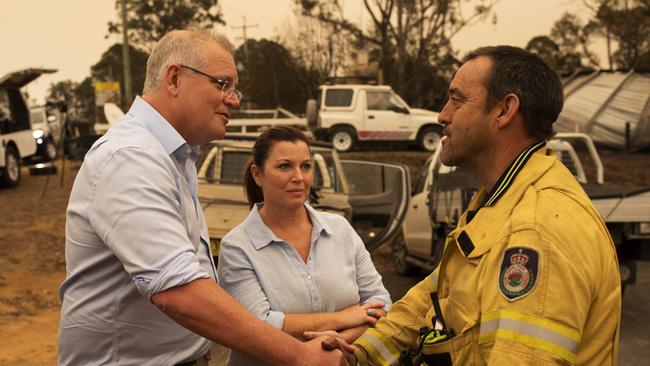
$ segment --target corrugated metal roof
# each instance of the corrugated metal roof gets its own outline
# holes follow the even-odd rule
[[[630,148],[650,147],[650,75],[646,74],[630,72],[615,72],[597,71],[592,73],[575,77],[565,84],[565,101],[564,108],[554,127],[559,132],[583,132],[589,134],[596,143],[613,148],[623,149],[625,145],[625,131],[627,122],[630,127]]]

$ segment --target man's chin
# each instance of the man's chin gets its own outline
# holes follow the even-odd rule
[[[458,165],[456,159],[448,152],[450,151],[445,151],[444,146],[442,152],[441,150],[440,160],[444,165],[449,166],[454,166]]]
[[[448,147],[445,146],[447,145],[441,145],[440,147],[441,151],[440,156],[440,160],[444,165],[448,165],[447,163],[450,159],[449,154]]]
[[[226,128],[219,128],[214,130],[208,131],[206,131],[206,135],[209,135],[210,141],[216,140],[220,140],[226,138],[227,136],[225,129]]]

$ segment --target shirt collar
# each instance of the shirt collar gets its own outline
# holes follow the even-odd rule
[[[195,154],[198,156],[198,147],[190,147],[185,140],[171,124],[154,108],[137,95],[127,114],[137,120],[142,122],[145,126],[159,141],[166,153],[170,155],[179,151],[181,155],[186,157]],[[181,149],[184,145],[186,147]]]
[[[252,209],[248,217],[246,227],[245,229],[255,249],[259,250],[274,242],[283,242],[283,240],[277,237],[266,225],[263,221],[259,213],[259,209],[263,206],[263,203],[256,203]],[[328,235],[332,235],[332,231],[330,227],[322,218],[322,214],[314,209],[309,204],[303,203],[309,215],[313,226],[312,233],[322,234],[324,232]]]
[[[329,235],[333,233],[330,227],[324,219],[319,211],[316,210],[307,203],[303,204],[306,208],[310,217],[314,230],[312,231],[319,233],[319,234],[323,231]]]

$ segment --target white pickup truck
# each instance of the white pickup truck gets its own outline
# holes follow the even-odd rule
[[[20,90],[22,88],[43,74],[57,72],[52,69],[45,69],[31,68],[10,73],[0,77],[0,187],[15,187],[20,183],[21,175],[21,162],[37,153],[37,144],[33,134],[28,106]]]
[[[256,137],[264,131],[272,127],[279,126],[291,126],[300,130],[308,136],[312,136],[311,132],[308,127],[306,119],[297,116],[291,112],[281,107],[273,109],[248,109],[250,110],[240,109],[231,111],[231,118],[226,127],[226,133],[228,138],[250,137]]]
[[[431,271],[439,260],[446,236],[457,224],[458,219],[464,210],[478,187],[476,180],[466,171],[442,164],[439,159],[440,151],[438,150],[424,163],[412,194],[401,232],[393,242],[393,248],[396,268],[399,273],[405,274],[418,267]],[[650,260],[650,187],[635,188],[619,187],[610,187],[603,184],[603,166],[591,139],[587,135],[575,133],[558,134],[547,145],[558,153],[558,157],[569,169],[581,184],[604,219],[617,248],[623,285],[635,283],[636,278],[636,260]],[[583,166],[569,140],[579,139],[584,142],[596,167],[596,183],[588,182]]]
[[[388,86],[340,84],[336,85],[322,85],[319,89],[317,100],[308,101],[306,113],[308,123],[317,138],[331,142],[337,151],[348,151],[358,144],[364,142],[373,142],[398,141],[416,145],[421,149],[427,151],[434,151],[439,143],[442,133],[442,127],[437,121],[438,113],[422,109],[412,108]]]
[[[313,162],[313,176],[312,191],[309,198],[310,204],[316,209],[342,215],[351,223],[369,250],[373,249],[386,242],[391,242],[400,230],[400,226],[405,214],[409,197],[409,188],[410,184],[408,172],[402,165],[346,160],[340,160],[335,150],[325,144],[315,142],[311,147]],[[205,146],[197,164],[198,168],[198,197],[205,214],[209,232],[209,239],[213,254],[217,261],[221,238],[246,218],[250,211],[243,188],[244,169],[251,156],[254,136],[241,135],[236,139],[230,138],[213,142]]]

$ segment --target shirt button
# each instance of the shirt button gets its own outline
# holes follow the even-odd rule
[[[186,151],[189,156],[192,152],[192,148],[188,146],[186,150]]]
[[[309,275],[306,277],[310,280],[313,278],[311,277],[313,276]]]

